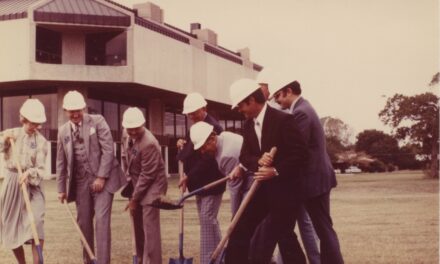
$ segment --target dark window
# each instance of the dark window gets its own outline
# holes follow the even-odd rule
[[[36,29],[36,61],[42,63],[61,64],[62,60],[62,40],[61,33],[41,27],[37,26]]]
[[[125,31],[123,32],[112,32],[92,33],[86,35],[86,64],[89,65],[113,65],[111,66],[126,65],[127,63],[127,35]]]
[[[42,128],[40,132],[47,138],[45,139],[56,141],[56,131],[58,127],[58,115],[57,94],[40,94],[36,95],[31,95],[32,99],[33,98],[39,99],[44,106],[47,119],[47,120],[42,126]]]
[[[88,98],[87,101],[87,110],[89,114],[102,114],[102,101],[94,99]]]
[[[21,127],[21,125],[19,117],[19,111],[22,105],[29,96],[25,95],[27,96],[8,96],[3,98],[3,129],[7,129],[17,127]]]

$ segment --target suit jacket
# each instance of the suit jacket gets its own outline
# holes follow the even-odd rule
[[[94,115],[84,114],[82,124],[84,144],[86,150],[87,160],[92,171],[95,177],[97,176],[106,178],[106,182],[104,186],[105,190],[111,193],[115,193],[118,189],[126,183],[126,181],[118,162],[114,155],[113,141],[109,126],[101,115]],[[72,131],[70,121],[59,127],[58,132],[56,169],[58,188],[58,192],[67,194],[67,202],[75,201],[76,199],[72,181],[73,177],[74,156],[72,138]]]
[[[121,156],[123,169],[126,175],[132,182],[134,188],[131,196],[133,200],[138,201],[142,205],[150,204],[158,197],[165,194],[167,190],[167,181],[164,163],[162,158],[160,146],[157,140],[149,130],[145,129],[144,135],[136,141],[130,149],[129,142],[130,139],[124,128],[122,138],[122,152]]]
[[[178,153],[177,159],[184,161],[184,171],[188,178],[187,186],[190,192],[223,177],[223,174],[218,169],[218,165],[214,157],[206,155],[202,155],[198,152],[194,151],[194,147],[191,141],[189,133],[187,133],[186,142],[183,149]],[[203,121],[208,123],[214,126],[214,131],[219,135],[223,130],[218,121],[208,114]],[[201,195],[215,195],[223,193],[226,187],[226,183],[213,188],[200,194]]]
[[[277,170],[279,175],[267,181],[262,181],[257,195],[264,195],[266,200],[273,206],[277,207],[300,202],[302,198],[304,170],[307,160],[307,156],[306,145],[292,115],[276,110],[269,106],[267,106],[263,122],[261,141],[261,150],[259,145],[257,136],[255,132],[253,119],[247,119],[244,125],[243,134],[244,140],[240,155],[240,161],[247,169],[256,172],[258,169],[258,160],[264,152],[269,152],[272,147],[277,147],[277,152],[274,159],[273,165]]]
[[[335,174],[329,157],[326,148],[325,134],[319,118],[316,112],[309,102],[301,97],[300,97],[291,112],[297,123],[302,135],[306,141],[308,156],[309,159],[305,177],[305,193],[307,198],[315,197],[328,192],[337,185]]]

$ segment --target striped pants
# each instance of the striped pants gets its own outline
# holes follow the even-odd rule
[[[220,207],[222,201],[222,197],[223,193],[218,195],[196,196],[197,206],[200,224],[200,264],[208,264],[210,260],[211,255],[217,246],[221,239],[221,232],[219,224],[217,217]]]

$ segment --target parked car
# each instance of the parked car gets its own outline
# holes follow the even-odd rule
[[[341,172],[341,170],[339,169],[334,169],[335,174],[340,174]]]
[[[347,173],[361,173],[362,171],[362,170],[355,166],[351,166],[344,171]]]

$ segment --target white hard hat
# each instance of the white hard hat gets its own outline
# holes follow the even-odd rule
[[[272,70],[268,68],[268,69],[264,68],[259,74],[257,80],[258,83],[264,83],[268,85],[269,94],[269,98],[267,99],[271,99],[275,93],[281,89],[285,85],[290,82],[291,78],[287,78],[283,76],[278,72],[272,71]]]
[[[22,116],[31,122],[40,124],[46,122],[46,118],[45,111],[43,104],[37,99],[27,99],[23,104],[20,109],[20,115]]]
[[[200,93],[195,92],[193,93],[189,93],[184,100],[183,105],[183,114],[186,114],[194,112],[199,109],[206,106],[207,104],[206,100],[203,97]]]
[[[273,75],[274,75],[273,71],[270,71],[272,70],[265,67],[262,71],[258,73],[257,82],[260,83],[268,83],[273,81],[274,77]]]
[[[63,108],[66,110],[81,110],[85,108],[86,106],[86,104],[83,95],[77,91],[73,90],[75,91],[69,91],[64,97],[63,104]]]
[[[232,106],[231,109],[235,108],[239,103],[258,89],[260,88],[260,85],[255,80],[249,79],[244,78],[236,81],[230,86],[230,97],[232,102]]]
[[[144,125],[146,121],[142,112],[139,108],[135,107],[130,107],[124,112],[123,117],[122,126],[125,128],[136,128],[140,127]]]
[[[201,121],[200,121],[191,126],[190,131],[190,137],[192,142],[194,146],[194,150],[196,150],[203,146],[206,141],[212,132],[214,128],[213,126],[205,122]]]

